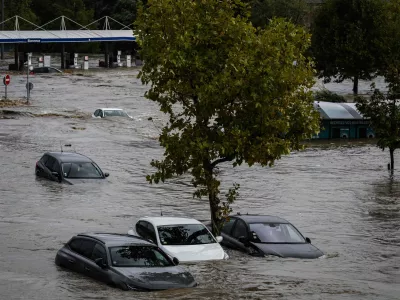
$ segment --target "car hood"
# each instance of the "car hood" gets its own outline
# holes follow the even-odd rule
[[[172,257],[178,258],[182,262],[196,261],[211,260],[217,260],[224,259],[225,252],[222,248],[219,243],[213,243],[211,244],[189,245],[179,245],[169,246],[161,245],[162,249],[166,252]]]
[[[113,267],[113,269],[128,278],[127,283],[131,286],[141,289],[155,290],[159,290],[175,288],[184,288],[193,287],[197,285],[192,275],[188,272],[179,267],[175,266],[170,267],[154,268],[145,268]]]
[[[67,178],[63,178],[63,181],[68,184],[74,185],[75,184],[79,184],[94,183],[98,183],[103,182],[103,181],[105,178],[86,179],[79,179]]]
[[[278,244],[256,243],[251,243],[253,244],[267,255],[274,255],[282,257],[301,258],[317,258],[323,255],[323,252],[316,247],[311,244],[307,243],[303,244]]]

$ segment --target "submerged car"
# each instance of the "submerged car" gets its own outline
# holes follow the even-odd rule
[[[46,73],[62,73],[62,71],[56,68],[52,67],[35,67],[37,68],[32,68],[34,69],[30,72],[33,74]]]
[[[216,260],[227,259],[228,256],[219,244],[223,238],[219,236],[215,238],[207,228],[207,227],[197,220],[189,218],[165,217],[143,217],[137,222],[134,229],[129,230],[128,234],[134,235],[138,235],[152,242],[172,257],[176,257],[182,262],[189,262],[211,260]]]
[[[75,236],[57,252],[54,264],[88,276],[112,286],[126,290],[146,291],[155,290],[162,290],[174,288],[187,288],[196,286],[195,280],[191,274],[182,268],[177,266],[179,262],[176,258],[172,259],[160,249],[156,246],[142,238],[128,235],[105,233],[95,233],[91,234],[79,234]]]
[[[96,163],[88,157],[78,153],[72,152],[46,152],[36,164],[35,173],[37,176],[60,182],[65,182],[71,184],[87,180],[104,179],[110,175],[108,173],[104,173]]]
[[[97,109],[93,114],[92,117],[96,118],[115,117],[122,117],[133,118],[127,114],[123,109],[115,108],[99,108],[101,109]]]
[[[229,216],[228,221],[223,225],[222,232],[223,240],[221,244],[226,247],[242,251],[252,255],[261,256],[268,255],[272,255],[280,257],[303,258],[317,258],[323,256],[323,252],[311,244],[311,240],[300,233],[295,226],[286,220],[275,216],[262,215],[239,215]]]

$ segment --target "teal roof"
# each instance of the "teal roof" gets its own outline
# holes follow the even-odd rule
[[[326,119],[357,120],[364,119],[364,117],[360,114],[355,106],[355,103],[334,103],[330,102],[314,101],[314,107],[318,110],[320,114],[322,119]]]

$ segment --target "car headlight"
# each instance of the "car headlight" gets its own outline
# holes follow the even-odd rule
[[[224,255],[223,259],[229,259],[229,255],[224,251]]]

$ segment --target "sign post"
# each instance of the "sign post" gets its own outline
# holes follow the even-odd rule
[[[3,79],[3,83],[5,87],[5,100],[7,100],[7,87],[10,83],[10,77],[7,73],[7,75],[5,75]]]
[[[30,67],[31,63],[32,53],[28,53],[27,66],[27,82],[26,86],[27,90],[27,103],[29,103],[30,94],[31,86],[31,84],[33,89],[33,84],[30,83],[29,80]]]

